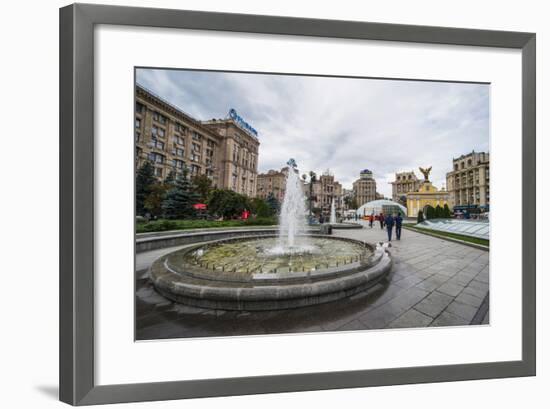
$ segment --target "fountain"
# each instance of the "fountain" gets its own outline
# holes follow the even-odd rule
[[[334,197],[331,202],[331,212],[329,222],[331,224],[336,224],[337,222],[336,217],[335,206]]]
[[[296,163],[294,159],[290,159],[287,163],[288,167],[288,172],[285,189],[285,194],[279,216],[279,230],[278,245],[270,251],[274,254],[298,254],[311,251],[312,247],[309,242],[309,238],[305,234],[307,231],[305,198],[298,173]]]
[[[230,233],[233,237],[216,240],[200,239],[195,243],[161,257],[154,262],[151,268],[150,275],[156,290],[169,299],[197,307],[230,310],[267,310],[293,308],[337,300],[366,290],[383,278],[390,271],[392,263],[388,253],[383,249],[358,240],[320,235],[307,226],[305,199],[294,159],[287,161],[288,169],[285,194],[279,216],[279,226],[277,231],[249,230]],[[331,224],[336,219],[333,200],[331,211]]]

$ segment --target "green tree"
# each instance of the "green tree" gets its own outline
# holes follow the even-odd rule
[[[169,189],[170,185],[163,183],[157,183],[151,186],[151,190],[145,200],[144,204],[144,208],[150,213],[154,216],[160,216],[163,214],[163,210],[162,205],[165,199],[166,193]]]
[[[173,186],[175,182],[176,178],[176,174],[174,170],[171,170],[168,175],[164,181],[164,184],[169,186]]]
[[[144,216],[146,214],[147,210],[145,206],[145,202],[147,198],[152,191],[154,185],[158,183],[158,182],[154,175],[154,166],[150,161],[146,161],[138,170],[136,176],[136,215]]]
[[[426,208],[425,216],[427,220],[434,219],[435,217],[435,210],[433,206],[429,205],[427,205]]]
[[[434,218],[442,218],[443,216],[443,209],[439,204],[435,207]]]
[[[203,174],[204,175],[195,175],[192,179],[193,189],[198,195],[199,201],[204,204],[208,199],[210,192],[212,189],[212,182],[209,177]]]
[[[162,205],[165,217],[171,219],[181,219],[190,218],[195,215],[195,210],[192,206],[198,202],[198,195],[193,191],[191,182],[189,181],[187,168],[185,168],[180,176],[178,175],[173,185],[166,194],[166,197]]]
[[[422,223],[424,220],[424,215],[422,210],[419,210],[417,217],[417,223]]]
[[[443,208],[443,216],[441,217],[447,218],[451,218],[452,216],[452,214],[448,205],[446,203]]]
[[[258,217],[262,218],[266,218],[274,216],[273,209],[269,205],[266,200],[259,198],[255,198],[250,201],[251,208],[251,212]]]
[[[272,215],[277,215],[279,212],[280,208],[280,204],[276,197],[270,192],[267,197],[266,201],[271,210]]]
[[[231,190],[223,189],[214,189],[210,194],[207,202],[210,213],[225,218],[223,219],[238,217],[246,209],[250,209],[251,207],[248,198]]]

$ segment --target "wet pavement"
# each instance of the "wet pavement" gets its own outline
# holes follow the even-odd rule
[[[155,259],[180,247],[158,250],[136,254],[136,340],[197,337],[270,334],[402,328],[488,324],[489,264],[489,252],[403,229],[402,241],[392,241],[390,251],[394,261],[394,267],[388,278],[368,291],[346,299],[320,305],[289,310],[250,312],[205,310],[175,303],[164,298],[155,291],[147,277],[147,269]],[[359,230],[334,230],[334,235],[367,241],[373,243],[386,240],[386,232],[378,227],[366,228]]]

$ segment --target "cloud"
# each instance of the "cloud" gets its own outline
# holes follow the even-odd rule
[[[391,183],[397,171],[414,170],[420,178],[419,166],[432,166],[431,180],[440,188],[445,182],[445,174],[452,169],[452,158],[473,151],[489,151],[489,85],[478,84],[346,78],[175,70],[138,69],[136,81],[197,119],[224,118],[232,107],[259,132],[260,150],[258,163],[260,172],[282,168],[290,156],[295,158],[302,173],[313,170],[319,173],[329,169],[346,188],[350,188],[362,168],[372,169],[377,182],[377,190],[387,196],[391,196]]]

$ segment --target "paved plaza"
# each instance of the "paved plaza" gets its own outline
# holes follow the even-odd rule
[[[392,241],[389,249],[395,262],[389,277],[365,292],[346,299],[320,305],[289,310],[249,312],[204,310],[175,303],[164,298],[155,291],[147,277],[147,270],[154,260],[162,255],[180,248],[176,247],[140,253],[136,256],[136,336],[137,340],[172,338],[311,332],[447,326],[458,326],[476,324],[489,324],[489,252],[415,232],[403,230],[402,241]],[[386,241],[386,232],[378,227],[356,230],[335,230],[333,235],[367,241],[373,243]]]

